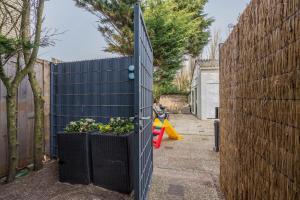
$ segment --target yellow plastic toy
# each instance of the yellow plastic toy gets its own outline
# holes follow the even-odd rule
[[[163,126],[162,122],[157,118],[154,120],[153,126],[158,128],[162,128]]]
[[[182,136],[178,133],[167,119],[165,119],[163,123],[157,118],[154,120],[153,126],[156,127],[160,127],[158,128],[165,127],[165,130],[168,135],[170,139],[178,140],[182,140],[183,138],[183,136]]]

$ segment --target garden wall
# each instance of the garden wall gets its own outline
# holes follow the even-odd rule
[[[33,151],[34,117],[34,103],[32,91],[27,76],[22,82],[19,88],[18,97],[18,135],[20,155],[19,162],[19,167],[22,168],[32,163],[33,157]],[[43,90],[45,102],[44,109],[45,107],[44,124],[44,139],[45,143],[44,150],[47,155],[51,154],[50,153],[50,88],[50,66],[49,62],[42,60],[37,60],[35,67],[38,79]],[[6,91],[4,85],[0,80],[0,177],[4,176],[6,173],[8,163],[7,162],[8,157],[7,146],[7,135],[6,104]],[[13,67],[6,67],[9,69],[8,73],[12,71]]]
[[[300,193],[300,0],[253,0],[240,17],[239,22],[233,30],[227,41],[223,44],[220,54],[220,77],[221,85],[220,91],[221,101],[220,116],[221,122],[220,126],[221,136],[221,172],[220,179],[222,189],[227,199],[299,199]]]

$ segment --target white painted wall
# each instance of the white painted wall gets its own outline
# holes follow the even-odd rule
[[[191,89],[190,99],[190,103],[192,110],[192,114],[196,115],[200,119],[204,119],[202,120],[208,119],[215,118],[215,107],[219,107],[219,74],[218,61],[205,61],[205,59],[201,65],[196,67],[192,80]]]
[[[200,73],[201,75],[201,98],[199,98],[198,102],[198,104],[200,99],[201,111],[200,118],[203,119],[215,118],[215,107],[219,107],[219,70],[203,69],[202,68]]]

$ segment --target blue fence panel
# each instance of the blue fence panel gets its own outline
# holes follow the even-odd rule
[[[51,149],[52,157],[57,157],[57,145],[56,136],[58,132],[62,131],[70,121],[78,120],[82,118],[91,118],[103,123],[107,122],[112,117],[122,117],[126,118],[134,116],[134,81],[128,79],[128,67],[133,64],[133,57],[123,57],[121,58],[116,58],[85,61],[61,63],[56,65],[52,64],[51,67]]]

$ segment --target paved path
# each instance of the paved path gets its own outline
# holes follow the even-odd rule
[[[197,119],[191,115],[173,115],[171,118],[171,122],[175,127],[184,137],[184,141],[173,141],[165,137],[163,141],[160,149],[155,149],[154,154],[154,174],[149,199],[152,200],[206,200],[223,199],[219,189],[219,155],[212,150],[214,142],[213,121],[202,121]]]
[[[217,153],[212,152],[213,140],[213,123],[210,121],[201,121],[190,115],[176,115],[171,117],[171,121],[179,132],[185,136],[184,141],[172,141],[165,137],[161,148],[154,151],[154,174],[150,193],[149,200],[206,200],[221,199],[221,195],[218,191],[219,158]],[[55,161],[48,163],[42,171],[32,173],[28,176],[17,180],[13,183],[5,185],[0,185],[0,200],[131,200],[130,196],[124,195],[110,191],[91,185],[87,186],[66,184],[58,182],[57,165]]]

